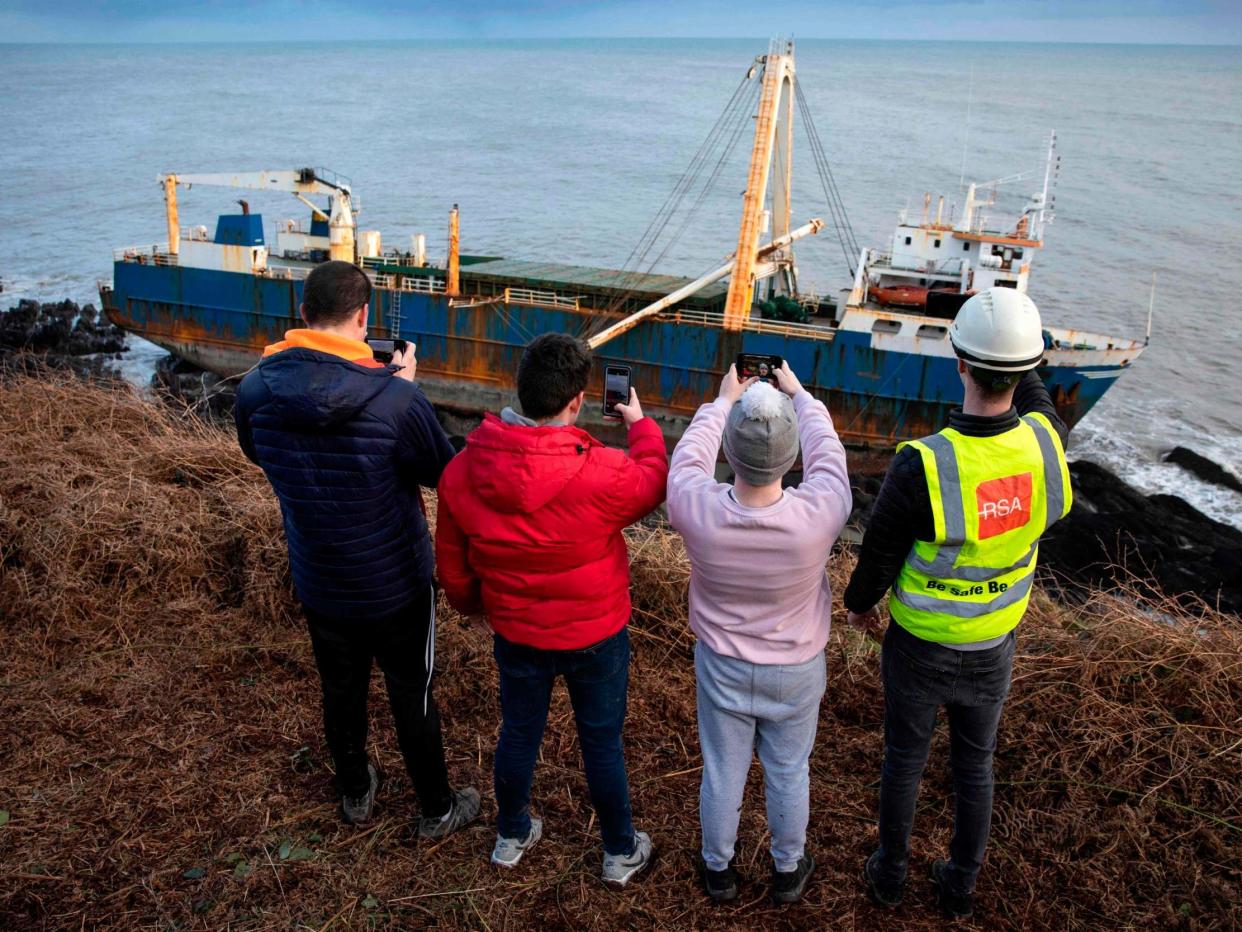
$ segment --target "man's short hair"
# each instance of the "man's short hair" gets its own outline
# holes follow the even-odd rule
[[[970,377],[986,400],[991,401],[999,400],[1012,391],[1025,372],[1005,372],[983,368],[967,363],[967,370]]]
[[[517,375],[517,390],[523,413],[526,417],[537,420],[551,417],[564,409],[577,394],[585,390],[588,383],[593,361],[592,352],[582,341],[564,333],[545,333],[535,338],[524,350],[519,363]]]
[[[331,326],[344,323],[370,300],[372,291],[371,282],[361,269],[349,262],[333,260],[318,265],[311,271],[304,283],[302,301],[304,318],[310,326]]]

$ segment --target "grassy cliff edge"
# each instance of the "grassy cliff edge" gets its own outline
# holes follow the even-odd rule
[[[317,675],[289,582],[278,507],[265,480],[224,431],[183,418],[121,386],[101,386],[62,376],[15,376],[0,384],[0,768],[0,923],[6,927],[353,928],[441,924],[472,927],[785,926],[940,927],[922,871],[947,846],[952,808],[945,737],[938,736],[923,787],[914,843],[914,883],[901,910],[882,914],[865,901],[858,874],[873,843],[883,704],[876,646],[845,627],[838,597],[829,652],[829,679],[812,766],[811,848],[822,865],[802,905],[774,910],[765,898],[768,862],[758,767],[743,811],[738,863],[748,882],[736,907],[712,909],[694,885],[699,773],[691,636],[685,619],[688,565],[676,534],[645,524],[628,531],[634,581],[633,662],[627,744],[636,820],[663,852],[654,875],[622,895],[600,886],[597,841],[566,696],[558,689],[536,778],[535,805],[545,820],[545,841],[513,874],[498,874],[485,862],[494,833],[488,821],[436,845],[414,840],[409,829],[413,804],[380,688],[372,692],[372,753],[390,777],[371,825],[353,830],[338,822],[319,718]],[[1037,593],[1020,631],[1013,689],[1000,734],[993,841],[979,887],[978,925],[992,927],[1228,927],[1242,924],[1242,630],[1237,616],[1139,607],[1123,593],[1097,593],[1071,609]],[[489,634],[465,626],[442,604],[436,657],[451,776],[481,788],[490,819],[491,754],[499,718]],[[841,552],[828,565],[839,592],[854,560]]]

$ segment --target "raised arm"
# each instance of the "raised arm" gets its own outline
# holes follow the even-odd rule
[[[664,501],[669,473],[669,460],[662,432],[659,426],[653,419],[644,416],[636,392],[631,388],[630,402],[616,406],[627,424],[629,454],[618,471],[611,495],[611,502],[619,526],[624,527],[646,516]]]
[[[1045,415],[1062,441],[1062,449],[1067,448],[1069,428],[1060,417],[1045,384],[1035,371],[1031,370],[1025,373],[1015,387],[1013,402],[1020,416],[1032,413],[1041,413]]]
[[[700,407],[675,448],[670,469],[667,507],[670,521],[675,528],[687,497],[704,488],[714,488],[716,484],[715,471],[723,433],[730,411],[745,391],[756,379],[739,380],[735,366],[731,366],[722,380],[718,397],[712,402]]]
[[[781,390],[791,396],[797,416],[804,476],[798,490],[810,492],[817,504],[831,507],[835,525],[833,537],[839,535],[852,509],[852,493],[848,474],[845,450],[837,435],[827,408],[804,389],[786,361],[777,371],[777,377]]]

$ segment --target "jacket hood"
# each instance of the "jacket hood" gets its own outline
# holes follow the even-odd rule
[[[492,414],[487,414],[482,425],[467,437],[467,467],[470,482],[477,494],[493,508],[504,513],[531,513],[553,500],[585,465],[589,448],[602,445],[581,428],[569,426],[532,427],[504,422]]]
[[[346,360],[339,355],[301,347],[284,348],[262,360],[257,371],[272,397],[274,410],[290,423],[323,428],[349,420],[390,384],[394,371],[384,366],[375,367]]]

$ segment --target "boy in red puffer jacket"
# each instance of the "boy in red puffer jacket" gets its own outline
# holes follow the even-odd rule
[[[629,562],[621,529],[651,512],[664,500],[669,461],[661,432],[654,420],[644,417],[636,393],[618,409],[627,425],[630,454],[608,448],[575,425],[592,368],[591,350],[570,335],[552,333],[535,338],[523,352],[516,378],[523,415],[506,407],[499,418],[491,415],[467,439],[466,449],[449,464],[440,480],[436,556],[440,581],[451,604],[464,615],[485,614],[494,632],[494,653],[499,670],[502,723],[494,764],[499,834],[490,860],[511,869],[541,836],[542,822],[528,813],[533,775],[556,676],[564,676],[574,711],[588,783],[604,840],[603,880],[621,888],[651,864],[652,840],[634,829],[621,738],[628,682]]]

